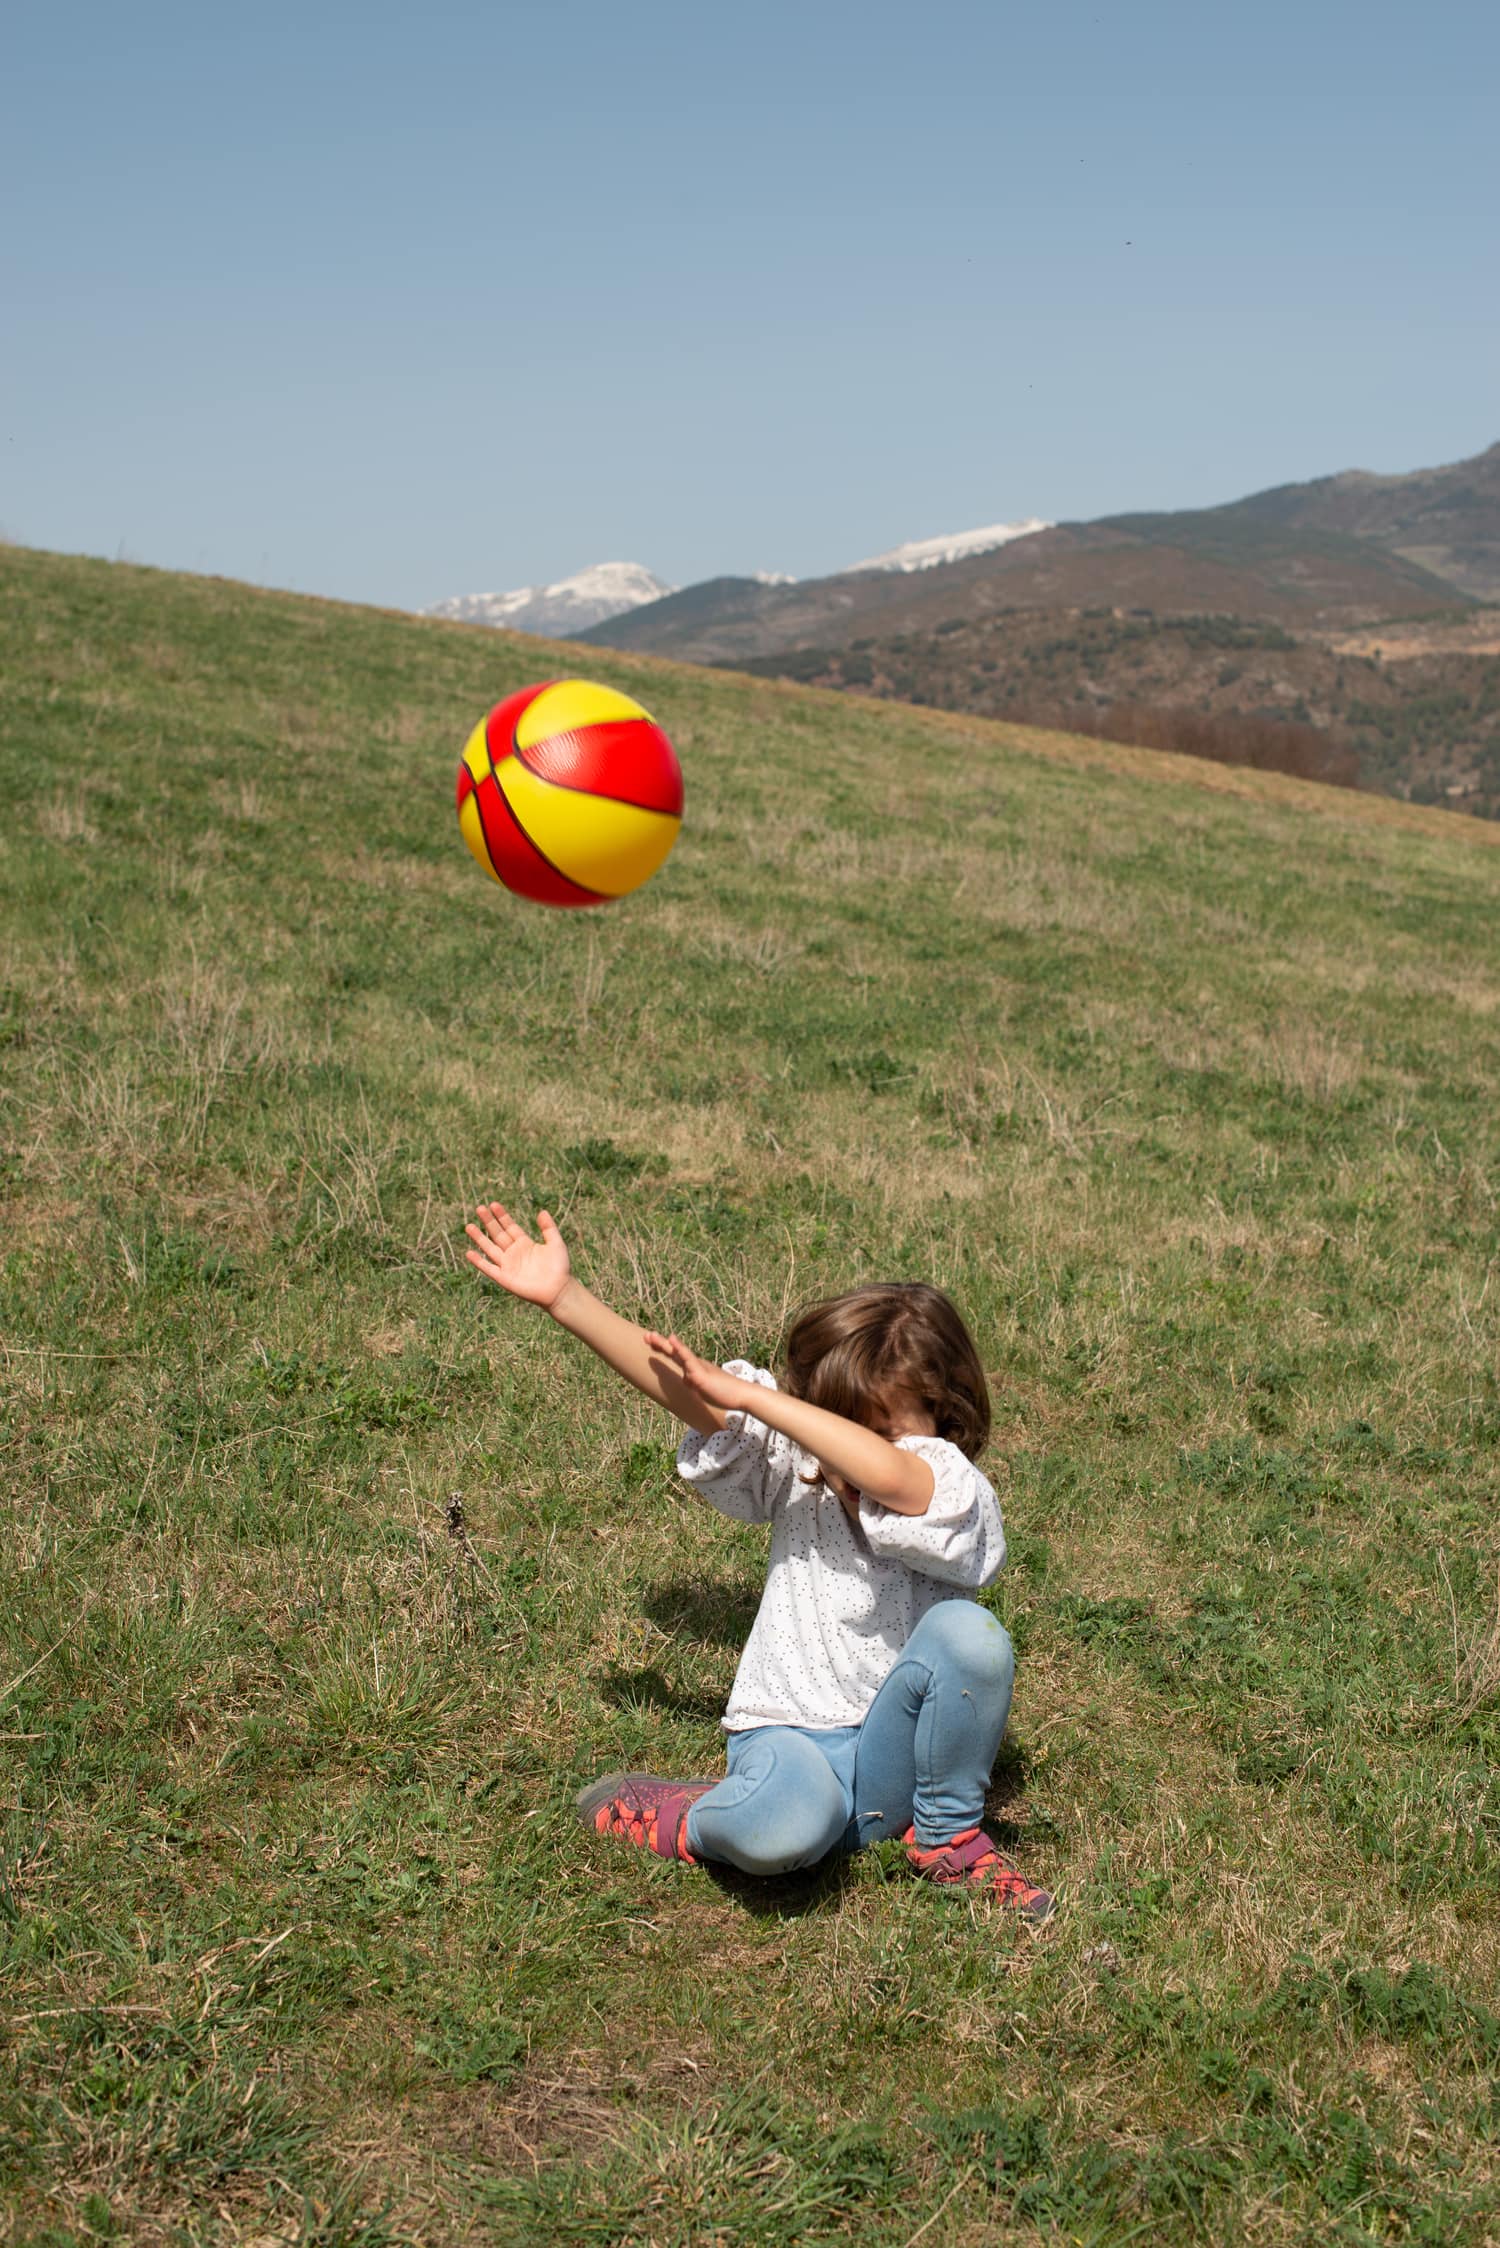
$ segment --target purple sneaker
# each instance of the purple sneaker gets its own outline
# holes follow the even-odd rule
[[[911,1866],[922,1877],[943,1885],[958,1885],[972,1892],[989,1892],[998,1902],[1036,1925],[1050,1918],[1056,1906],[1052,1894],[1029,1883],[981,1829],[976,1827],[935,1846],[918,1845],[912,1828],[903,1836]]]
[[[668,1859],[697,1864],[686,1842],[686,1818],[691,1805],[717,1785],[717,1781],[662,1778],[640,1773],[615,1773],[601,1777],[579,1793],[575,1802],[580,1820],[598,1834],[617,1836]]]

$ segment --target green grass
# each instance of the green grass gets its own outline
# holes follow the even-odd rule
[[[460,847],[450,798],[459,745],[490,700],[575,656],[468,630],[15,550],[0,554],[5,828],[0,833],[0,1460],[9,1584],[0,1625],[0,2237],[8,2242],[613,2243],[1494,2241],[1500,2234],[1499,1533],[1500,855],[1468,824],[1295,784],[590,652],[589,669],[640,692],[683,753],[689,815],[674,859],[636,900],[579,918],[514,904]],[[917,1886],[881,1853],[762,1890],[612,1851],[572,1824],[571,1793],[602,1767],[705,1768],[762,1567],[757,1535],[697,1510],[672,1479],[668,1428],[555,1331],[481,1288],[460,1256],[465,1209],[491,1191],[557,1209],[586,1275],[624,1310],[763,1360],[793,1303],[874,1275],[931,1277],[961,1299],[992,1368],[1012,1564],[992,1595],[1020,1650],[1018,1699],[991,1806],[998,1829],[1065,1906],[1040,1940]]]

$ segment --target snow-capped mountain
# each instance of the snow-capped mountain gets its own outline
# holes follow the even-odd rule
[[[456,596],[430,606],[426,615],[560,638],[574,637],[663,600],[679,591],[637,563],[613,562],[595,565],[559,582],[507,591]],[[862,573],[916,573],[973,557],[1054,526],[1040,518],[908,542],[835,573],[839,577]],[[774,590],[795,588],[799,580],[785,572],[759,571],[732,582]]]
[[[962,560],[1053,527],[1050,523],[1038,518],[1018,523],[995,525],[962,533],[912,541],[847,567],[842,574],[868,571],[915,572]]]
[[[431,606],[424,614],[493,627],[565,638],[678,590],[636,563],[611,562],[593,566],[557,583],[502,592],[455,596]]]

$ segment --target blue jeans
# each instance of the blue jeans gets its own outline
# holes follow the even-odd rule
[[[829,1729],[763,1726],[729,1735],[727,1776],[690,1809],[685,1834],[693,1855],[762,1876],[810,1866],[836,1848],[855,1849],[900,1835],[914,1825],[917,1841],[927,1847],[978,1826],[990,1773],[1009,1715],[1014,1667],[1010,1638],[999,1621],[974,1601],[942,1600],[921,1619],[860,1725]]]

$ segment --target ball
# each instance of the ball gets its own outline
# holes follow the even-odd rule
[[[540,903],[568,907],[594,906],[636,890],[656,872],[671,851],[681,823],[684,784],[677,758],[669,739],[638,703],[614,689],[576,678],[526,687],[495,706],[475,728],[463,752],[457,780],[457,811],[463,839],[482,868],[513,893]]]

